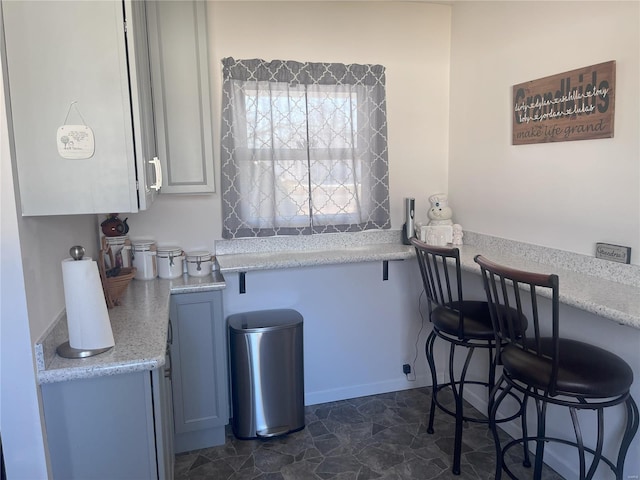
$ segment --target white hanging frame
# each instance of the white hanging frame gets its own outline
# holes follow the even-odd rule
[[[87,159],[93,156],[95,149],[95,141],[93,131],[86,123],[77,106],[77,102],[73,101],[70,105],[63,125],[57,129],[56,142],[59,155],[66,159]],[[83,123],[84,124],[68,125],[67,120],[71,111],[74,106]]]

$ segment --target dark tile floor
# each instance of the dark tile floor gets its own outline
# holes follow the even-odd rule
[[[486,424],[466,423],[463,435],[462,471],[460,476],[455,476],[450,472],[453,443],[453,417],[436,410],[435,434],[431,435],[426,432],[430,394],[429,387],[409,390],[311,406],[306,408],[306,427],[302,430],[282,437],[266,440],[236,440],[228,428],[226,445],[176,455],[176,479],[192,479],[238,480],[245,479],[274,480],[335,480],[448,479],[473,480],[494,478],[494,449],[493,438]],[[509,460],[513,473],[523,480],[530,478],[532,469],[523,468],[515,453]],[[546,468],[543,480],[562,480],[561,476]]]

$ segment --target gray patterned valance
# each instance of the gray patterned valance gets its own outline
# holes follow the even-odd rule
[[[380,65],[372,65],[328,63],[319,63],[273,60],[268,62],[260,59],[238,60],[228,57],[222,60],[225,80],[259,81],[289,83],[309,85],[315,84],[330,85],[363,85],[374,86],[378,85],[384,88],[385,78],[385,68]]]

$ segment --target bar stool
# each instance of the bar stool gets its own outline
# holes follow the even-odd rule
[[[559,277],[554,274],[541,274],[518,270],[497,264],[477,254],[475,260],[480,266],[497,342],[505,344],[498,357],[503,366],[503,373],[494,390],[494,396],[490,402],[490,423],[496,447],[496,480],[500,480],[503,469],[512,480],[517,478],[504,463],[505,453],[519,443],[528,448],[528,442],[536,441],[536,455],[533,479],[541,478],[545,442],[556,442],[578,448],[580,479],[593,479],[600,461],[607,464],[615,474],[617,480],[622,480],[625,457],[639,424],[638,408],[630,394],[633,372],[629,365],[619,357],[605,350],[589,344],[559,337]],[[537,433],[529,437],[524,420],[522,438],[511,441],[502,447],[497,433],[496,412],[503,400],[513,389],[524,395],[523,404],[530,398],[535,401],[537,417]],[[624,403],[627,416],[625,431],[615,464],[603,455],[604,409]],[[545,417],[548,404],[558,405],[569,408],[575,434],[576,441],[546,436]],[[585,446],[581,433],[577,412],[581,410],[596,410],[598,429],[595,449]],[[526,314],[531,326],[521,335],[514,335],[513,319]],[[543,335],[541,321],[544,313],[550,315],[551,336]],[[550,304],[538,301],[538,293],[550,297]],[[507,310],[519,313],[516,317],[498,314]],[[587,471],[586,458],[587,452],[593,458]],[[521,413],[526,417],[526,407]]]
[[[463,422],[488,423],[488,418],[477,418],[464,416],[463,399],[464,386],[470,384],[481,385],[487,388],[487,393],[491,392],[495,383],[496,359],[495,351],[496,345],[488,302],[463,300],[463,295],[459,248],[431,246],[412,237],[411,242],[415,248],[428,305],[429,318],[433,325],[425,346],[425,351],[432,378],[432,393],[427,433],[434,434],[434,416],[436,407],[455,418],[455,429],[452,473],[460,474]],[[476,348],[487,350],[489,358],[488,380],[484,381],[466,380],[466,374],[473,354]],[[434,342],[439,338],[450,344],[448,369],[449,382],[439,385],[434,357]],[[461,371],[457,380],[454,365],[456,347],[466,347],[467,354]],[[451,389],[455,404],[455,411],[450,410],[438,400],[438,393],[444,389]],[[518,412],[498,421],[507,422],[520,416],[522,405],[519,399],[513,395],[518,403]],[[527,321],[523,316],[519,330],[525,330]]]

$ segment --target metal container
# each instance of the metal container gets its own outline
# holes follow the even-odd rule
[[[158,247],[157,252],[157,257],[158,277],[165,279],[173,279],[182,276],[183,272],[184,253],[180,247],[172,246],[167,247]]]
[[[303,325],[303,318],[299,312],[289,309],[278,309],[235,314],[228,317],[229,332],[233,413],[232,426],[234,435],[241,439],[278,436],[302,429],[305,425],[304,404]]]
[[[134,240],[132,243],[132,264],[137,270],[134,279],[141,280],[149,280],[157,277],[157,263],[156,256],[158,251],[154,240]]]

